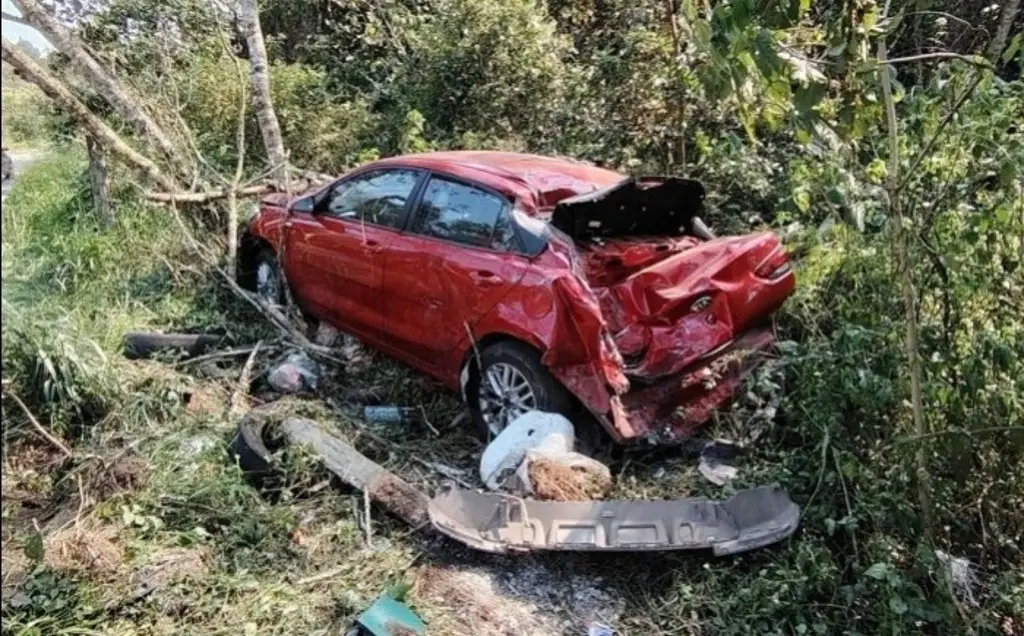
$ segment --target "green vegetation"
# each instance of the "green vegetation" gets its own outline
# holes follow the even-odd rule
[[[50,131],[50,107],[44,96],[38,88],[18,78],[5,64],[3,68],[2,84],[3,142],[6,147],[17,148],[30,148],[37,147],[45,142]]]
[[[798,291],[778,316],[781,363],[751,385],[708,434],[734,435],[749,425],[762,400],[781,394],[779,414],[741,470],[737,488],[777,480],[805,510],[801,533],[783,545],[734,559],[712,560],[705,555],[599,558],[553,554],[513,562],[458,552],[374,514],[372,548],[362,535],[360,498],[334,487],[308,458],[288,456],[285,482],[263,497],[225,460],[224,445],[238,417],[227,411],[244,359],[224,361],[218,368],[123,361],[117,346],[126,329],[151,328],[221,332],[240,344],[274,337],[260,317],[234,298],[191,250],[169,210],[144,205],[126,175],[114,175],[117,223],[104,231],[93,220],[81,150],[61,148],[21,177],[3,206],[4,572],[21,572],[19,603],[4,615],[3,634],[336,633],[383,589],[415,575],[410,600],[438,634],[487,633],[475,597],[453,592],[422,574],[456,564],[529,582],[518,595],[567,620],[564,633],[582,633],[580,581],[592,582],[620,634],[1017,634],[1024,630],[1024,198],[1024,97],[1018,37],[989,69],[980,57],[895,64],[901,203],[920,325],[925,436],[912,427],[903,309],[886,181],[890,156],[874,44],[886,34],[894,59],[915,54],[920,40],[968,55],[983,54],[988,40],[949,33],[951,18],[995,20],[977,3],[935,3],[953,17],[904,10],[900,21],[884,20],[872,1],[812,3],[697,2],[387,0],[377,3],[268,2],[263,10],[277,111],[296,165],[333,173],[376,155],[441,148],[508,148],[583,157],[627,171],[690,174],[708,183],[712,223],[726,232],[768,227],[784,232],[797,259]],[[117,0],[86,23],[90,45],[102,53],[118,52],[117,66],[145,95],[176,82],[183,115],[207,160],[232,169],[238,70],[211,25],[206,3]],[[364,429],[354,411],[311,400],[290,400],[279,407],[333,423],[371,456],[413,480],[437,482],[414,458],[471,468],[481,448],[456,416],[456,398],[379,355],[330,377],[331,394],[377,386],[389,403],[424,404],[440,438],[415,428]],[[618,496],[723,495],[702,480],[690,462],[669,454],[631,453],[613,467]],[[169,559],[176,554],[173,582],[146,599],[114,605],[135,587],[131,573]],[[969,559],[980,582],[969,597],[951,581],[941,553]],[[74,447],[71,461],[40,439],[12,396],[18,396],[40,422]],[[153,45],[155,26],[171,14],[187,36],[171,53]],[[918,501],[922,447],[931,494],[928,511]],[[44,522],[42,547],[30,521],[50,504],[58,521]],[[129,15],[141,35],[130,47],[115,37]],[[248,170],[258,173],[262,147],[250,142]],[[80,491],[91,501],[62,534],[54,531],[78,513]],[[510,622],[522,605],[490,611]],[[5,137],[11,134],[4,75]]]

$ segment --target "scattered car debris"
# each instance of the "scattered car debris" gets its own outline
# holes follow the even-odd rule
[[[268,375],[267,382],[275,391],[291,394],[316,391],[321,373],[320,365],[309,357],[305,352],[294,352],[289,354],[283,362],[272,369]]]
[[[977,607],[978,603],[974,593],[980,582],[974,565],[965,557],[955,557],[941,550],[936,550],[935,554],[938,560],[946,569],[946,574],[958,598],[966,601]]]
[[[567,453],[573,450],[575,436],[573,424],[562,415],[537,411],[530,411],[511,422],[487,447],[482,455],[480,465],[480,477],[484,484],[492,490],[499,489],[510,476],[515,475],[525,458],[528,450],[541,449],[551,452]]]
[[[356,625],[346,632],[345,636],[363,636],[367,634],[374,636],[407,636],[424,634],[426,630],[426,625],[407,605],[395,598],[391,592],[385,592],[366,610],[356,620]]]
[[[613,636],[614,633],[611,627],[600,623],[593,623],[588,626],[587,636]]]
[[[421,421],[421,410],[411,407],[387,406],[371,406],[364,407],[364,418],[368,421],[372,422],[391,423],[415,423]]]
[[[692,498],[673,501],[602,501],[564,502],[529,500],[505,493],[485,493],[447,487],[432,499],[416,488],[361,454],[352,446],[309,419],[290,417],[281,422],[280,431],[289,443],[310,448],[332,473],[417,529],[425,524],[473,549],[497,553],[537,550],[612,551],[640,551],[710,549],[718,556],[739,553],[781,541],[796,530],[801,515],[798,507],[778,485],[742,490],[726,501]],[[271,459],[263,441],[269,419],[251,411],[242,421],[230,448],[244,470],[267,470]]]
[[[146,359],[161,351],[182,350],[189,357],[197,356],[220,344],[225,340],[223,336],[204,334],[196,334],[140,332],[127,332],[123,338],[122,347],[125,357],[131,359]]]
[[[328,347],[334,346],[338,340],[341,334],[338,330],[328,323],[322,321],[317,324],[317,330],[314,337],[313,342],[318,345]]]
[[[729,482],[737,476],[739,470],[733,463],[736,458],[742,451],[742,446],[735,443],[723,440],[715,440],[705,445],[700,452],[698,468],[701,475],[715,485],[722,486]]]
[[[715,555],[729,555],[751,550],[778,542],[793,534],[799,524],[800,510],[780,487],[774,485],[742,490],[726,501],[695,498],[667,501],[549,502],[523,499],[502,493],[481,493],[449,488],[430,501],[428,510],[431,522],[438,531],[474,549],[498,553],[539,550],[604,551],[649,551],[711,549]]]

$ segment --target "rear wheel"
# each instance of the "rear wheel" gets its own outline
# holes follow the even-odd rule
[[[524,343],[509,341],[495,344],[481,351],[478,372],[473,374],[467,387],[466,396],[474,424],[485,439],[491,440],[519,416],[532,410],[556,413],[571,417],[573,409],[573,400],[571,395],[548,371],[541,362],[539,353]]]

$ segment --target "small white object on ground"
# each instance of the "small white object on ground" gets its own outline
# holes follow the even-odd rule
[[[315,344],[328,347],[334,346],[338,339],[340,332],[328,323],[322,321],[318,323],[316,334],[314,337]]]
[[[958,597],[976,606],[978,604],[973,591],[980,583],[973,564],[967,559],[963,557],[955,557],[941,550],[935,550],[936,557],[946,568],[954,589]]]
[[[488,445],[481,458],[480,469],[481,480],[490,490],[498,489],[510,474],[514,474],[518,467],[522,464],[528,450],[532,449],[566,453],[571,452],[575,441],[574,427],[571,422],[562,415],[537,411],[532,411],[517,418]]]
[[[303,352],[296,352],[288,355],[284,362],[273,369],[268,376],[267,381],[274,390],[283,393],[297,393],[308,390],[316,391],[321,371],[320,366]]]
[[[613,636],[613,631],[611,627],[600,623],[593,623],[588,626],[587,636]]]

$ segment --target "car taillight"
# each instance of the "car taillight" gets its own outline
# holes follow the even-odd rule
[[[759,277],[771,280],[780,278],[792,270],[789,261],[788,256],[782,249],[778,249],[755,270],[755,274]]]

